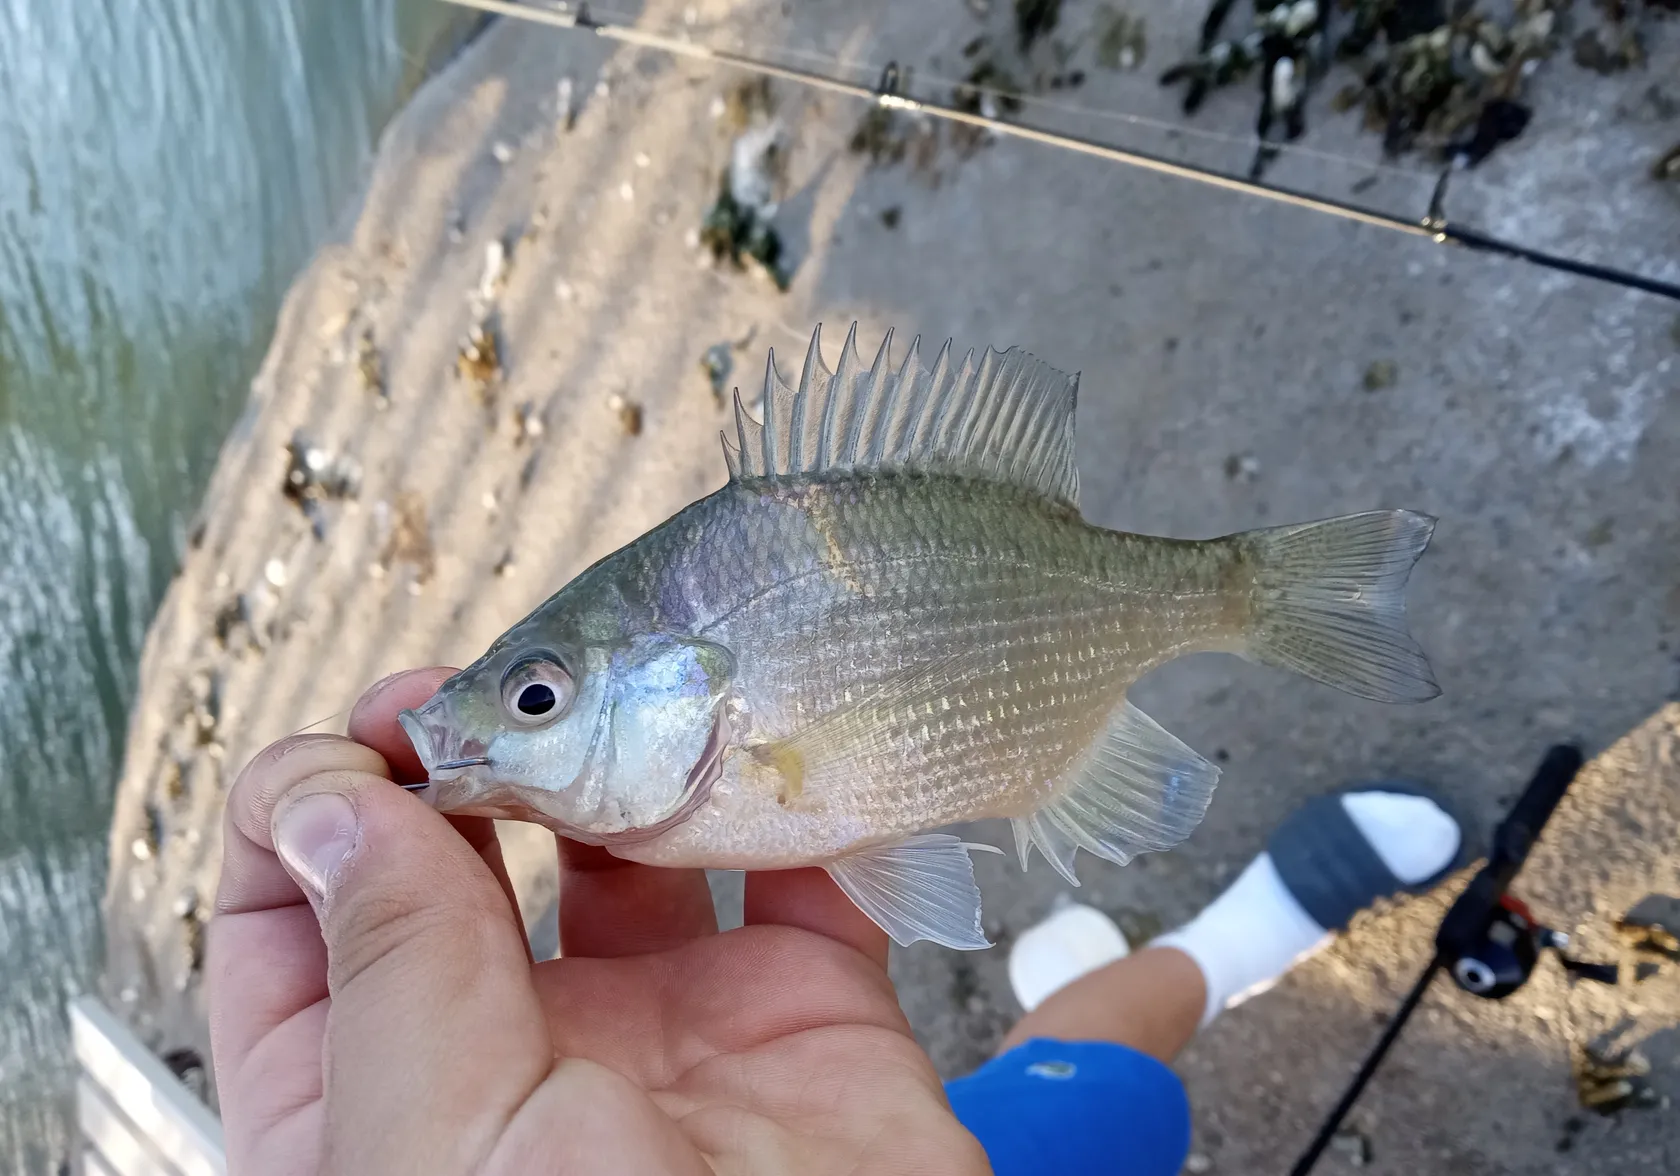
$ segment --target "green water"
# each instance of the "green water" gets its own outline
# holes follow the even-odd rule
[[[239,413],[289,280],[349,211],[382,125],[423,73],[426,56],[462,27],[458,12],[432,0],[0,0],[0,1172],[54,1172],[67,1152],[68,1073],[62,1012],[65,996],[92,985],[99,960],[97,909],[105,871],[106,827],[145,627],[168,580],[224,433]]]

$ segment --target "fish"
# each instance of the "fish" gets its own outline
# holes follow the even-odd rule
[[[796,385],[783,378],[771,351],[757,418],[735,390],[733,434],[723,433],[728,482],[575,577],[400,720],[428,773],[419,793],[442,812],[531,821],[629,860],[664,867],[765,870],[818,866],[896,942],[986,948],[969,844],[945,829],[986,818],[1008,819],[1023,870],[1035,850],[1073,886],[1077,851],[1117,864],[1178,845],[1204,817],[1221,771],[1128,700],[1129,687],[1146,672],[1183,654],[1218,650],[1284,668],[1366,699],[1415,704],[1440,694],[1426,657],[1405,626],[1404,587],[1436,521],[1412,510],[1381,510],[1194,541],[1113,531],[1081,518],[1074,441],[1078,381],[1018,348],[956,354],[949,342],[925,365],[918,338],[895,363],[890,330],[866,366],[852,328],[831,370],[816,329]]]

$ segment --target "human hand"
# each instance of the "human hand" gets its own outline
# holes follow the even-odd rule
[[[817,869],[749,875],[743,928],[718,935],[704,873],[632,865],[597,849],[560,841],[562,959],[533,964],[491,821],[447,818],[391,782],[424,776],[394,716],[430,696],[448,670],[402,673],[373,686],[352,711],[348,738],[300,734],[268,747],[245,770],[228,798],[222,878],[207,948],[211,1028],[230,1173],[243,1174],[514,1173],[981,1173],[989,1170],[979,1145],[952,1116],[930,1060],[913,1040],[885,970],[887,938]]]

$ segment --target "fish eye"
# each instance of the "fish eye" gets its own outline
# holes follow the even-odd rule
[[[550,655],[544,654],[523,659],[510,668],[504,676],[502,686],[502,699],[508,715],[516,722],[533,725],[547,721],[563,713],[571,701],[573,682],[570,674]]]

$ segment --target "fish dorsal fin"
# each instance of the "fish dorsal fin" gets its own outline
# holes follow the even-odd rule
[[[919,337],[896,365],[889,354],[893,335],[889,329],[873,362],[866,366],[856,348],[856,323],[847,335],[836,370],[829,369],[822,356],[820,325],[814,334],[796,387],[783,379],[770,352],[758,421],[750,415],[736,390],[734,438],[725,433],[724,444],[731,475],[735,480],[835,473],[900,471],[950,474],[1021,486],[1068,505],[1077,505],[1078,479],[1074,456],[1074,418],[1078,378],[1056,370],[1018,348],[955,357],[948,341],[929,367],[921,362]]]

